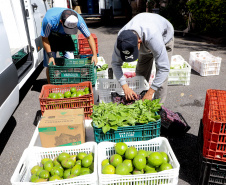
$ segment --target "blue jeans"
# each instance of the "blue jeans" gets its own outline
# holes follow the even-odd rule
[[[74,52],[72,51],[65,51],[67,52],[63,52],[63,57],[69,59],[74,59]],[[48,67],[48,64],[49,58],[46,51],[44,49],[44,58],[43,65],[44,67]],[[56,58],[56,52],[53,52],[54,58]]]

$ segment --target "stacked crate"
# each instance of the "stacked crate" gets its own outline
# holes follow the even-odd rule
[[[78,34],[79,51],[80,58],[84,58],[92,56],[93,54],[89,44],[87,40],[83,34]],[[90,34],[93,36],[95,42],[96,48],[96,52],[98,55],[98,45],[97,36],[93,33]]]
[[[219,75],[220,71],[221,62],[222,58],[214,56],[208,52],[206,51],[198,51],[194,52],[190,52],[189,64],[191,65],[192,69],[199,73],[202,76]]]
[[[200,125],[199,136],[200,160],[200,171],[199,184],[204,185],[209,184],[213,185],[218,184],[225,184],[226,180],[226,91],[220,90],[209,89],[206,93],[205,107],[204,108],[203,119]]]

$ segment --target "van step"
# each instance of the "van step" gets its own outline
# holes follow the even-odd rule
[[[28,72],[29,72],[32,67],[32,61],[27,61],[17,69],[19,82],[23,79],[24,75],[25,77]]]

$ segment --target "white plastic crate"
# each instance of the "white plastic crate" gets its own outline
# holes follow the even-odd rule
[[[83,152],[87,153],[92,152],[94,153],[94,172],[91,174],[80,176],[74,178],[55,181],[50,181],[41,183],[41,184],[56,185],[67,185],[71,184],[80,185],[84,185],[89,184],[96,185],[98,184],[97,167],[97,144],[94,142],[88,142],[83,144],[74,146],[55,147],[53,148],[31,147],[25,149],[19,162],[11,178],[11,184],[14,185],[32,185],[35,183],[29,182],[31,177],[31,173],[30,171],[33,166],[40,164],[41,160],[44,158],[49,158],[53,160],[56,157],[62,152],[66,152],[72,155],[75,155],[79,153],[79,152]]]
[[[190,83],[191,70],[191,66],[186,62],[182,56],[178,55],[173,55],[171,59],[171,67],[168,78],[168,85],[189,85]],[[173,70],[172,68],[173,66]]]
[[[107,78],[108,80],[108,68],[107,70],[101,71],[97,71],[97,79],[102,78]],[[98,59],[97,66],[101,66],[105,64],[106,64],[106,63],[103,57],[101,56],[96,58]]]
[[[111,155],[115,154],[115,150],[114,147],[115,143],[111,142],[102,142],[98,144],[98,169],[99,185],[110,185],[108,184],[120,185],[124,184],[129,185],[136,185],[140,184],[153,185],[158,185],[162,184],[167,185],[177,185],[179,173],[180,165],[167,139],[163,137],[157,137],[159,138],[155,138],[148,141],[127,142],[125,143],[129,146],[127,147],[133,146],[138,150],[142,149],[148,151],[162,151],[166,153],[169,157],[170,161],[168,162],[172,165],[173,169],[160,172],[156,173],[145,174],[135,175],[121,175],[113,174],[109,175],[105,174],[102,174],[102,169],[101,162],[105,159],[109,159]]]
[[[111,94],[111,92],[116,92],[120,94],[120,95],[124,95],[124,92],[119,83],[116,79],[99,79],[98,92],[99,90],[99,102],[101,102],[108,103],[112,101]],[[138,94],[142,92],[143,90],[147,90],[149,89],[149,85],[147,81],[145,80],[143,76],[138,76],[131,78],[127,78],[126,81],[128,85],[134,92]]]
[[[199,73],[202,76],[219,75],[220,71],[221,62],[222,58],[213,56],[213,55],[206,51],[199,51],[195,52],[190,52],[189,64],[191,65],[192,69]]]

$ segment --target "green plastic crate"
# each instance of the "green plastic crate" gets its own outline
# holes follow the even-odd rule
[[[114,142],[118,143],[119,142],[123,142],[142,141],[149,140],[160,136],[161,120],[162,119],[160,119],[155,122],[151,122],[147,124],[138,125],[125,127],[118,127],[117,131],[113,130],[112,129],[105,134],[103,133],[102,128],[98,128],[95,126],[95,122],[93,125],[95,142],[98,143],[105,141]]]
[[[21,51],[18,52],[12,56],[12,58],[14,62],[15,63],[16,63],[26,56],[28,54],[26,53],[25,52],[21,50]]]
[[[97,76],[97,72],[96,67],[93,62],[92,64],[91,62],[91,58],[77,59],[56,58],[55,61],[56,65],[52,65],[54,64],[50,62],[49,67],[50,83],[53,84],[57,85],[70,84],[74,84],[87,81],[91,81],[92,85],[96,85]]]

